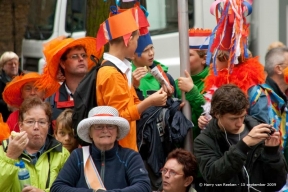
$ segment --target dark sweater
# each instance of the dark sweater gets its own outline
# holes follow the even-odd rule
[[[204,179],[206,180],[207,184],[211,184],[210,187],[206,187],[206,191],[223,192],[229,191],[237,192],[248,191],[247,184],[248,186],[248,181],[247,174],[243,167],[245,165],[246,168],[249,175],[249,184],[253,184],[253,187],[262,192],[279,191],[286,182],[287,172],[287,166],[284,158],[281,154],[278,147],[266,147],[263,142],[251,147],[249,147],[241,140],[236,144],[230,147],[225,137],[225,133],[218,128],[217,120],[213,118],[209,123],[207,127],[196,139],[194,145],[194,151],[199,167]],[[247,116],[244,122],[245,126],[250,130],[259,123],[251,117]],[[225,186],[224,183],[233,184],[229,186]]]
[[[103,182],[107,192],[135,192],[133,191],[142,192],[146,192],[151,191],[150,183],[147,172],[145,168],[142,160],[140,155],[136,152],[126,148],[122,148],[116,141],[114,146],[111,150],[105,151],[102,155],[102,159],[106,158],[104,161],[105,169],[104,180]],[[84,175],[83,160],[83,152],[81,148],[80,148],[73,151],[53,184],[51,188],[51,192],[91,192],[94,190],[88,188]],[[101,174],[101,152],[94,144],[90,146],[90,153],[95,164],[97,168],[99,175]]]

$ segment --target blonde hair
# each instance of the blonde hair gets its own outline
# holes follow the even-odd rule
[[[283,43],[279,41],[274,41],[276,42],[272,42],[269,46],[267,50],[268,53],[271,49],[281,47],[286,47]]]
[[[56,122],[56,126],[54,132],[54,134],[56,134],[59,127],[61,124],[61,128],[67,131],[73,131],[72,126],[72,116],[73,110],[71,109],[65,109],[64,111],[60,113],[61,114],[57,117]]]
[[[0,60],[0,69],[2,69],[5,63],[10,60],[15,58],[15,59],[19,60],[19,58],[17,54],[11,51],[6,51],[8,52],[5,52],[1,55]]]

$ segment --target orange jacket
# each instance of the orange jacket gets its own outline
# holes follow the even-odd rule
[[[137,147],[136,136],[136,122],[140,117],[137,107],[137,104],[141,102],[138,98],[134,88],[128,86],[128,81],[126,75],[119,73],[115,67],[106,66],[99,69],[97,76],[96,85],[96,94],[98,107],[99,106],[103,105],[115,107],[119,111],[119,115],[124,118],[128,120],[130,124],[130,131],[128,135],[119,142],[122,147],[126,147],[138,151]]]

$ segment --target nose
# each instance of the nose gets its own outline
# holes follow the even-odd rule
[[[38,130],[39,128],[39,122],[37,121],[35,121],[34,126],[34,130]]]
[[[149,53],[147,54],[152,55],[154,54],[153,49],[149,49]]]
[[[66,141],[70,140],[70,134],[66,134],[64,138]]]
[[[239,127],[241,127],[243,123],[243,119],[242,118],[238,118],[236,122],[236,126]]]
[[[35,95],[36,93],[36,89],[32,88],[30,93],[31,95]]]

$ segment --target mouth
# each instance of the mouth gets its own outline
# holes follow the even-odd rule
[[[86,65],[84,64],[80,64],[79,63],[78,68],[86,68]]]
[[[169,183],[165,181],[163,181],[163,186],[165,186],[169,185]]]
[[[110,138],[110,136],[102,136],[99,138]]]

